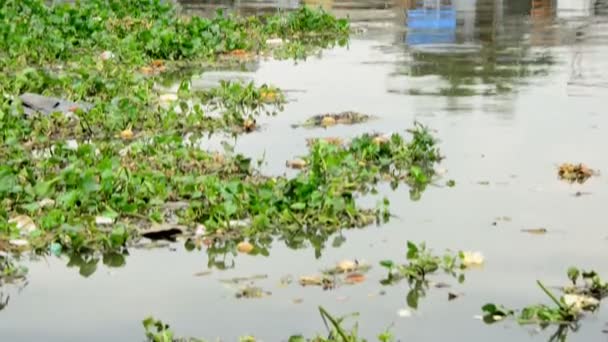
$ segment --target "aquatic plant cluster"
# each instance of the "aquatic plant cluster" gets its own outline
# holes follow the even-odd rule
[[[360,208],[356,202],[357,195],[371,191],[378,182],[409,183],[416,198],[433,176],[433,165],[441,159],[433,138],[425,127],[416,125],[408,142],[399,134],[381,138],[369,133],[339,147],[321,140],[310,145],[305,167],[293,178],[260,175],[251,159],[227,150],[223,153],[201,150],[199,139],[218,131],[237,135],[255,130],[255,117],[264,114],[277,114],[286,100],[281,91],[273,86],[223,82],[211,89],[193,89],[191,80],[185,78],[175,93],[164,93],[156,87],[166,73],[192,65],[216,65],[248,55],[262,55],[295,50],[297,58],[323,47],[345,43],[349,32],[348,22],[307,6],[292,12],[263,17],[239,18],[219,13],[212,19],[185,16],[169,2],[137,0],[125,1],[98,0],[48,5],[42,0],[6,1],[0,7],[0,100],[0,247],[11,252],[34,251],[53,254],[99,252],[126,253],[126,247],[147,233],[168,226],[189,237],[187,247],[208,247],[211,265],[213,253],[235,252],[237,243],[247,238],[259,253],[277,236],[296,249],[311,241],[319,252],[324,241],[340,228],[361,227],[388,217],[386,200],[379,208]],[[72,102],[68,109],[44,112],[26,102],[38,94]]]

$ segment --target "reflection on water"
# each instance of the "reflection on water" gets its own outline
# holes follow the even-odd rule
[[[552,13],[552,7],[545,6],[547,1],[535,0],[532,7],[520,5],[526,1],[514,1],[504,5],[497,1],[491,0],[463,1],[455,3],[445,1],[416,1],[407,7],[405,41],[406,57],[403,63],[398,67],[394,77],[398,82],[391,92],[415,95],[438,95],[455,96],[494,95],[513,91],[520,85],[525,83],[527,77],[547,74],[553,61],[551,54],[541,49],[535,49],[535,45],[544,45],[544,40],[536,41],[527,37],[527,19],[521,13],[548,7],[547,13]]]

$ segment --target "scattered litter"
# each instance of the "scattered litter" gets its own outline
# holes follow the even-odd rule
[[[311,146],[318,141],[323,141],[329,144],[337,146],[342,146],[344,145],[344,141],[342,138],[338,137],[325,137],[321,138],[310,138],[306,139],[307,146]]]
[[[398,316],[401,317],[405,318],[410,317],[412,316],[412,312],[410,310],[406,309],[400,309],[397,313]]]
[[[521,231],[527,233],[537,235],[539,235],[545,234],[549,231],[545,228],[532,228],[530,229],[521,229]]]
[[[97,225],[99,226],[104,225],[111,225],[114,223],[114,219],[109,217],[101,216],[97,216],[95,219],[96,226]]]
[[[461,295],[449,292],[448,295],[448,301],[451,301],[458,298]]]
[[[257,274],[252,276],[244,277],[236,277],[228,279],[221,279],[220,282],[227,284],[238,284],[244,282],[266,279],[268,278],[268,274]]]
[[[578,164],[564,163],[559,166],[558,175],[560,179],[568,181],[574,183],[574,182],[583,183],[592,176],[596,174],[594,170],[581,163]]]
[[[285,287],[289,285],[293,282],[293,276],[291,275],[285,275],[280,278],[280,285],[281,287]]]
[[[283,39],[279,38],[271,38],[266,40],[266,44],[270,46],[277,46],[283,44]]]
[[[134,134],[131,128],[128,128],[120,132],[120,135],[121,139],[126,140],[131,140],[134,138]]]
[[[483,265],[484,261],[484,259],[483,255],[479,252],[464,251],[466,252],[462,252],[462,265],[466,267],[475,267]]]
[[[370,120],[372,117],[368,115],[359,113],[352,111],[347,111],[339,113],[332,113],[317,115],[307,120],[301,125],[293,125],[293,127],[327,127],[332,126],[338,124],[342,124],[349,125],[364,122]]]
[[[9,240],[9,244],[10,244],[17,247],[24,247],[29,245],[29,243],[27,240],[19,239],[11,239],[13,240]]]
[[[100,54],[100,59],[104,61],[106,61],[114,58],[115,56],[116,55],[112,52],[107,50]]]
[[[244,298],[248,299],[253,298],[260,298],[271,295],[271,292],[265,291],[262,288],[255,286],[248,285],[238,290],[236,294],[236,298]]]
[[[8,223],[11,224],[15,224],[17,229],[23,234],[28,234],[36,230],[37,228],[35,224],[31,218],[29,216],[25,215],[18,215],[9,219]]]
[[[256,119],[246,118],[243,124],[243,130],[248,133],[249,133],[255,130],[257,126],[256,125]]]
[[[335,283],[334,282],[331,278],[323,276],[304,276],[300,277],[299,282],[301,286],[320,286],[325,290],[329,289],[333,289],[335,287]]]
[[[306,167],[307,163],[305,160],[301,159],[294,159],[286,162],[286,166],[293,169],[302,169]]]
[[[52,207],[55,205],[55,201],[53,199],[45,198],[38,202],[39,207],[42,208],[48,207]]]
[[[573,309],[577,312],[592,310],[596,309],[599,305],[599,300],[590,296],[581,295],[573,294],[565,294],[562,298],[564,304]]]
[[[352,273],[348,275],[347,275],[345,279],[346,283],[349,284],[356,284],[364,282],[366,279],[365,275],[364,275],[360,273]]]
[[[237,244],[237,250],[241,253],[249,254],[250,253],[254,250],[254,246],[250,243],[245,241],[243,241]]]

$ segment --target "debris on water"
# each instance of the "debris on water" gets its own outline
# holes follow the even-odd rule
[[[256,286],[248,285],[238,290],[236,294],[236,298],[244,298],[248,299],[253,298],[260,298],[271,295],[271,292],[265,291],[261,288]]]
[[[448,172],[446,168],[441,167],[437,167],[435,170],[435,174],[438,176],[442,176],[446,174],[448,173],[446,172]]]
[[[521,229],[522,233],[523,232],[531,234],[538,235],[546,234],[549,231],[545,228],[539,227],[541,228],[537,228]]]
[[[180,225],[170,224],[154,224],[151,228],[141,231],[141,235],[149,239],[154,240],[165,240],[174,241],[176,236],[183,234],[186,227]]]
[[[451,301],[458,298],[460,295],[458,294],[454,294],[456,293],[449,292],[448,295],[448,301]]]
[[[18,247],[25,247],[29,245],[29,243],[27,240],[21,239],[11,239],[13,240],[9,240],[9,244]]]
[[[336,268],[335,268],[338,272],[342,272],[343,273],[353,271],[357,268],[359,264],[357,260],[343,260],[337,264]]]
[[[495,226],[498,225],[499,222],[510,222],[513,220],[510,217],[506,216],[502,216],[500,217],[496,217],[492,224],[493,225]]]
[[[566,294],[562,296],[563,303],[569,307],[576,312],[588,311],[592,311],[596,309],[599,305],[599,300],[593,297],[589,296],[573,294]]]
[[[304,276],[300,277],[299,282],[301,286],[320,286],[325,290],[331,289],[335,288],[335,284],[334,280],[328,277],[324,276],[314,275],[316,276]]]
[[[361,263],[357,260],[343,260],[339,262],[334,267],[323,271],[323,273],[329,275],[346,274],[352,272],[367,272],[371,267],[370,265]]]
[[[134,138],[134,134],[131,128],[128,128],[120,132],[120,135],[121,139],[126,140],[131,140]]]
[[[294,298],[292,301],[292,303],[296,304],[300,304],[304,301],[303,300],[302,298]]]
[[[55,205],[55,201],[52,199],[48,198],[44,198],[38,202],[38,206],[41,208],[52,207]]]
[[[365,275],[360,273],[351,273],[346,276],[345,281],[348,284],[356,284],[364,282],[366,279]]]
[[[593,193],[589,192],[585,192],[577,191],[577,192],[573,194],[573,196],[578,197],[580,197],[584,195],[590,195]]]
[[[286,166],[293,169],[302,169],[306,167],[307,163],[305,160],[297,158],[297,159],[290,160],[286,162]]]
[[[484,257],[483,257],[482,253],[478,252],[465,251],[463,252],[462,253],[462,265],[465,267],[477,267],[483,265],[484,261]]]
[[[450,187],[454,187],[456,184],[456,182],[452,179],[451,179],[446,182],[446,186]]]
[[[246,241],[243,241],[237,244],[237,250],[241,253],[249,254],[250,253],[254,250],[254,246],[250,243]]]
[[[281,287],[285,287],[289,285],[293,282],[293,276],[291,275],[285,275],[280,278],[280,285]]]
[[[269,275],[265,274],[254,274],[254,275],[246,277],[235,277],[228,279],[221,279],[220,282],[227,284],[237,284],[245,282],[251,282],[253,281],[267,279]]]
[[[407,318],[412,316],[412,312],[410,310],[403,308],[405,309],[400,309],[397,313],[398,316],[400,317]]]
[[[206,231],[206,227],[205,226],[201,224],[197,224],[195,231],[195,236],[198,237],[205,235]]]
[[[21,234],[28,234],[36,230],[38,228],[37,227],[34,222],[29,216],[25,215],[17,215],[12,217],[11,217],[8,222],[10,224],[15,224],[16,228],[20,231]]]
[[[73,139],[69,139],[65,141],[65,148],[68,150],[75,151],[78,149],[79,145],[77,141]]]
[[[106,50],[100,54],[100,59],[104,61],[106,61],[114,58],[115,56],[113,52],[108,50]]]
[[[596,174],[594,170],[581,163],[577,164],[568,163],[564,163],[559,166],[558,175],[560,179],[568,181],[572,183],[576,182],[580,183],[584,183],[588,179]]]
[[[329,144],[337,146],[342,146],[344,145],[344,141],[342,138],[338,137],[325,137],[321,138],[310,138],[306,139],[307,146],[311,146],[315,144],[315,143],[319,141],[323,141]]]
[[[32,116],[38,113],[45,115],[47,115],[58,112],[62,113],[67,117],[73,118],[76,110],[81,109],[86,111],[93,106],[87,103],[78,103],[58,98],[32,93],[25,93],[18,97],[22,100],[25,116]]]
[[[326,116],[321,119],[320,126],[326,127],[334,125],[338,122],[337,121],[334,117],[330,116]]]
[[[213,271],[202,271],[200,272],[194,273],[195,278],[196,277],[200,277],[207,276],[213,273],[211,272]]]
[[[114,219],[110,217],[102,216],[97,216],[95,219],[95,221],[96,225],[100,226],[105,225],[111,225],[114,223]]]
[[[283,39],[279,38],[271,38],[266,40],[266,44],[270,46],[276,46],[280,45],[284,43]]]
[[[243,130],[248,133],[249,133],[255,130],[257,126],[256,125],[256,120],[251,118],[246,118],[243,124]]]
[[[443,282],[439,282],[435,283],[430,283],[436,288],[447,288],[451,287],[451,285],[447,283]]]
[[[144,66],[140,68],[141,73],[145,75],[157,75],[165,71],[166,67],[164,61],[160,60],[153,60],[148,66]]]
[[[167,93],[159,96],[158,99],[159,104],[164,107],[169,105],[173,102],[177,101],[179,99],[178,98],[177,94],[171,93]]]
[[[352,111],[344,111],[346,112],[334,113],[330,113],[313,116],[313,117],[307,120],[301,125],[295,125],[292,127],[327,127],[332,126],[338,124],[350,125],[364,122],[370,120],[372,117],[369,115],[356,112]]]
[[[52,255],[56,256],[60,256],[63,249],[62,245],[56,242],[54,242],[49,246],[49,250]]]

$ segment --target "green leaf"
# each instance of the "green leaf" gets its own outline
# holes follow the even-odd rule
[[[382,260],[381,262],[380,260],[380,265],[386,268],[390,268],[389,269],[393,268],[394,264],[394,262],[390,260]]]
[[[408,247],[407,255],[407,259],[409,260],[417,258],[419,250],[417,246],[412,242],[411,241],[407,241],[407,249]]]
[[[306,208],[306,204],[302,202],[298,202],[291,205],[290,208],[295,211],[300,211],[305,209]]]
[[[417,309],[418,307],[418,303],[420,294],[416,288],[412,289],[408,292],[406,301],[407,301],[408,306],[413,309]]]

